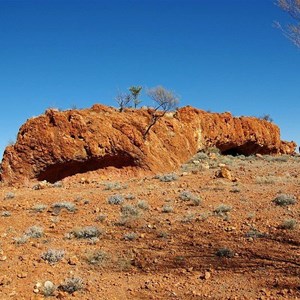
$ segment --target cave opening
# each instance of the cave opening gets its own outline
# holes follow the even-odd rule
[[[99,169],[103,169],[109,167],[114,167],[120,169],[127,167],[137,167],[138,165],[134,158],[127,153],[119,153],[115,155],[106,155],[102,157],[94,157],[83,160],[72,160],[60,163],[58,163],[48,166],[38,174],[37,179],[40,181],[46,180],[47,182],[54,183],[65,178],[73,175],[85,173],[90,171],[94,171]]]
[[[218,145],[217,147],[219,148],[222,155],[226,155],[237,156],[241,155],[248,156],[258,154],[256,153],[263,154],[267,154],[271,151],[267,148],[262,146],[255,142],[247,142],[243,144],[238,146],[236,145]]]
[[[221,151],[221,154],[224,155],[230,155],[236,157],[234,156],[245,155],[244,153],[241,153],[237,147],[229,149],[228,149],[224,151]]]

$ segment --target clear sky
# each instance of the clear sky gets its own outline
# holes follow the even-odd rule
[[[0,133],[0,157],[7,143],[15,140],[19,128],[28,118],[41,114],[49,107],[67,109],[75,106],[79,108],[91,107],[95,102],[115,106],[114,98],[118,90],[125,90],[132,85],[151,87],[161,85],[176,92],[181,97],[180,106],[189,105],[215,112],[229,111],[238,116],[243,115],[260,116],[268,113],[280,127],[283,139],[296,141],[300,145],[300,132],[298,123],[300,114],[300,51],[271,24],[277,20],[283,23],[290,21],[289,17],[274,4],[274,0],[117,0],[98,1],[84,0],[79,1],[51,0],[0,0],[0,98],[1,102]],[[143,93],[144,104],[152,105]]]

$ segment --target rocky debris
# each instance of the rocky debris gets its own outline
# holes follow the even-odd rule
[[[279,128],[272,123],[252,117],[234,117],[228,112],[222,114],[210,113],[187,106],[177,110],[175,113],[166,115],[154,125],[145,139],[143,135],[151,118],[151,109],[126,109],[123,113],[113,108],[97,104],[90,109],[61,111],[49,109],[41,116],[29,119],[19,130],[16,143],[6,148],[1,166],[2,170],[1,180],[10,184],[23,184],[29,180],[47,181],[53,183],[66,177],[91,171],[103,172],[108,171],[123,175],[136,175],[150,173],[171,172],[192,157],[197,151],[216,146],[223,154],[240,154],[248,155],[255,154],[293,154],[295,150],[295,142],[281,142]]]
[[[231,171],[229,167],[225,165],[221,164],[220,167],[220,171],[219,169],[216,173],[216,177],[219,178],[224,178],[234,182],[238,179],[233,176]]]

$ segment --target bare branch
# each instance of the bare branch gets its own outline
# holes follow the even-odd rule
[[[115,98],[115,99],[119,106],[119,111],[121,112],[123,111],[125,107],[127,107],[131,100],[131,96],[130,94],[118,93],[118,94]]]
[[[158,120],[164,116],[168,111],[175,109],[179,101],[178,97],[174,95],[174,93],[165,89],[164,87],[160,86],[148,90],[147,94],[157,105],[153,111],[151,113],[151,119],[147,127],[143,136],[144,136],[144,139],[148,134],[151,128],[156,124]]]
[[[300,0],[277,0],[276,4],[283,10],[287,12],[296,22],[296,24],[289,24],[285,26],[282,26],[279,22],[275,22],[275,27],[276,27],[282,31],[282,33],[298,47],[300,48]]]

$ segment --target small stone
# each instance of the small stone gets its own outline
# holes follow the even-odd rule
[[[206,170],[210,169],[210,167],[208,163],[202,163],[200,166],[202,170]]]
[[[42,283],[41,282],[37,282],[34,287],[36,289],[40,289],[42,287]]]
[[[207,271],[206,271],[204,275],[204,279],[207,280],[211,277],[211,273]]]
[[[1,256],[0,259],[0,261],[4,261],[7,260],[7,256]]]
[[[45,289],[49,289],[49,290],[54,288],[54,284],[50,281],[45,281],[44,286]]]
[[[23,272],[16,275],[18,276],[16,277],[21,278],[25,278],[29,275],[27,273]]]
[[[77,257],[75,256],[73,256],[69,258],[68,263],[71,265],[77,265],[79,261]]]
[[[38,294],[40,290],[36,288],[32,291],[37,294],[37,292]]]

